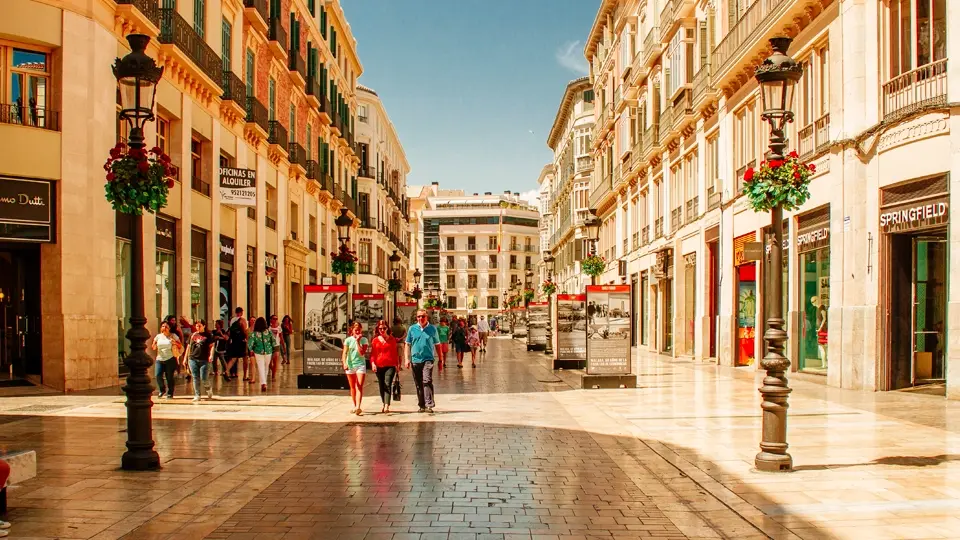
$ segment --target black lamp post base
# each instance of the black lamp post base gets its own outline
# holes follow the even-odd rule
[[[160,469],[160,458],[157,452],[151,448],[146,448],[142,449],[129,449],[122,455],[121,462],[121,468],[124,470],[137,471],[147,471]]]
[[[765,472],[789,472],[793,470],[793,464],[792,457],[788,454],[778,454],[760,451],[755,458],[755,467],[758,471]]]

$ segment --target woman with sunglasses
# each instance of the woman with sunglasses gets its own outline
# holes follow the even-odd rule
[[[341,359],[350,387],[351,396],[355,408],[349,412],[361,416],[362,412],[361,406],[363,394],[363,388],[366,371],[366,356],[368,351],[369,343],[363,335],[362,325],[358,322],[354,322],[350,327],[350,336],[344,342],[343,351]]]
[[[372,343],[371,363],[373,371],[377,376],[381,398],[383,403],[382,413],[390,413],[390,408],[393,382],[399,368],[399,360],[397,344],[397,340],[393,335],[385,320],[381,320],[377,324],[375,330],[375,336]]]

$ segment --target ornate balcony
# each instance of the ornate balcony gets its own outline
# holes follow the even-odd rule
[[[641,245],[645,245],[649,244],[650,240],[650,226],[648,225],[641,228]]]
[[[829,149],[829,128],[830,122],[829,113],[821,117],[812,123],[799,130],[798,135],[799,143],[798,150],[801,160],[808,161],[820,155]]]
[[[288,41],[286,31],[280,18],[273,18],[269,20],[269,46],[274,55],[285,64],[287,60]]]
[[[246,117],[247,127],[256,129],[262,132],[260,138],[266,138],[270,131],[269,113],[267,109],[259,100],[252,96],[246,97]]]
[[[318,180],[320,173],[320,168],[319,163],[309,158],[306,162],[306,177],[311,180]]]
[[[721,194],[716,186],[712,186],[707,189],[707,207],[708,211],[712,210],[720,206],[721,198]]]
[[[649,71],[646,65],[643,50],[639,50],[634,56],[631,66],[631,70],[628,82],[629,86],[626,92],[630,99],[636,99],[639,91],[640,81],[647,77]]]
[[[288,135],[287,131],[278,120],[271,120],[269,123],[268,142],[271,146],[275,146],[285,154],[288,150]]]
[[[654,124],[646,128],[643,133],[641,154],[644,161],[649,161],[653,154],[660,150],[660,134],[659,123],[654,123]]]
[[[748,48],[760,41],[766,31],[770,29],[775,21],[792,2],[791,0],[755,0],[744,12],[734,26],[714,49],[711,62],[716,69],[715,74],[724,74],[735,67]]]
[[[694,221],[698,218],[699,210],[699,196],[695,196],[691,199],[685,202],[685,223],[690,223]]]
[[[315,75],[308,75],[306,81],[306,86],[305,90],[308,103],[315,108],[320,108],[323,103],[323,95],[321,86]]]
[[[291,78],[295,84],[302,86],[306,84],[307,75],[306,72],[306,64],[303,57],[296,51],[290,50],[289,55],[288,67]]]
[[[268,0],[244,0],[244,18],[253,28],[262,33],[267,33],[267,22],[269,18]]]
[[[224,103],[233,103],[238,112],[236,114],[242,116],[245,114],[246,94],[246,85],[237,75],[230,71],[223,71],[221,85],[223,89],[222,99]]]
[[[694,77],[693,84],[692,108],[699,109],[702,105],[710,103],[718,95],[718,91],[712,84],[712,67],[709,62],[701,67]]]
[[[160,10],[158,4],[155,0],[117,0],[118,10],[118,14],[127,15],[129,19],[134,19],[139,27],[144,28],[153,27],[152,31],[147,34],[157,35],[154,33],[160,28],[161,22]]]
[[[692,104],[692,89],[688,87],[681,90],[672,101],[672,114],[670,130],[675,132],[679,132],[694,119],[694,112]]]
[[[53,131],[60,131],[60,125],[59,112],[41,107],[31,106],[24,106],[17,104],[0,104],[0,124],[7,124],[33,127]]]
[[[606,199],[606,197],[612,193],[612,175],[602,179],[598,185],[594,186],[590,194],[590,206],[593,208],[598,208],[600,202]]]
[[[358,171],[358,177],[374,179],[376,178],[376,170],[374,167],[366,166],[361,165]]]
[[[640,235],[639,230],[638,232],[634,232],[632,235],[632,250],[635,251],[639,249],[640,245]]]
[[[907,72],[891,80],[883,85],[883,121],[891,121],[910,114],[925,107],[945,105],[947,101],[947,59],[943,59]]]
[[[663,224],[665,218],[661,217],[655,220],[654,231],[654,239],[658,239],[663,237]]]
[[[671,232],[675,232],[682,226],[683,222],[683,207],[676,207],[671,212],[671,219],[670,224]]]
[[[326,95],[319,96],[319,104],[318,109],[321,122],[330,125],[332,121],[332,103]],[[323,92],[322,87],[320,92]]]
[[[216,88],[215,95],[221,95],[223,91],[220,87],[222,76],[223,66],[221,58],[214,51],[183,17],[172,8],[160,8],[161,22],[159,40],[161,44],[173,44],[197,70],[197,74],[207,78],[211,89]]]
[[[287,147],[288,151],[291,173],[297,172],[304,175],[306,171],[307,153],[303,146],[296,142],[289,142]]]
[[[643,64],[647,69],[651,68],[654,62],[660,55],[662,51],[662,46],[659,37],[659,27],[654,25],[648,32],[643,44]]]

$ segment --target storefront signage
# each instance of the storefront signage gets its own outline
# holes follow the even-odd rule
[[[530,302],[528,305],[528,332],[527,345],[528,349],[534,348],[545,347],[546,343],[546,332],[548,321],[549,302]]]
[[[762,258],[765,251],[763,243],[759,242],[745,242],[743,245],[740,253],[741,259],[737,264],[743,262],[758,261]]]
[[[220,262],[226,264],[233,265],[235,258],[235,244],[233,239],[222,235],[221,234],[219,242]]]
[[[880,229],[884,232],[890,233],[927,227],[947,223],[949,219],[949,201],[946,196],[935,200],[918,203],[912,203],[882,210],[880,216]]]
[[[277,255],[269,253],[270,252],[265,252],[265,266],[268,271],[272,270],[276,270],[278,266],[278,262]]]
[[[756,232],[752,232],[745,235],[743,235],[734,239],[734,265],[737,266],[753,261],[750,259],[745,258],[745,246],[747,243],[756,241]],[[760,258],[758,255],[757,259],[752,260],[759,260]]]
[[[55,189],[52,182],[44,180],[31,180],[0,177],[0,240],[8,240],[32,242],[53,242],[55,230],[53,226]]]
[[[207,235],[206,231],[195,229],[191,229],[191,256],[195,259],[206,260],[207,256]]]
[[[362,325],[365,336],[369,339],[373,338],[373,330],[375,329],[377,322],[384,319],[384,293],[371,294],[367,293],[356,293],[352,295],[353,297],[353,319]]]
[[[556,360],[586,360],[586,295],[582,294],[568,295],[559,294],[557,298],[557,313],[556,317],[557,341]]]
[[[306,285],[304,289],[304,318],[300,323],[302,330],[303,369],[304,374],[339,375],[343,373],[341,358],[344,342],[346,338],[348,319],[348,292],[347,285]]]
[[[222,204],[237,206],[256,206],[257,195],[256,190],[256,170],[242,169],[225,167],[221,167],[219,189]]]
[[[805,231],[798,231],[797,244],[798,251],[807,251],[821,248],[829,245],[829,225],[826,225]]]
[[[156,248],[162,250],[172,252],[176,251],[176,222],[171,220],[157,216],[156,219]]]
[[[587,374],[629,374],[631,370],[631,330],[630,285],[591,285],[586,287],[586,332]]]
[[[251,246],[247,246],[247,265],[248,271],[253,271],[255,267],[256,255],[256,248]]]

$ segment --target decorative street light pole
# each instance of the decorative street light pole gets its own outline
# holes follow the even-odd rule
[[[397,250],[394,250],[392,255],[389,258],[392,269],[392,282],[390,287],[393,293],[393,315],[391,318],[391,325],[392,323],[392,319],[396,317],[397,311],[397,293],[402,287],[399,280],[397,265],[402,260]]]
[[[589,215],[584,221],[584,225],[587,229],[589,246],[589,255],[597,255],[597,244],[599,236],[599,229],[601,225],[601,220],[596,215],[596,209],[589,209]],[[596,285],[596,277],[591,275],[591,285]]]
[[[552,301],[553,295],[548,295],[547,299],[548,305],[546,336],[545,354],[552,357],[554,352],[552,345],[553,336]],[[544,251],[543,254],[542,261],[547,265],[547,281],[553,282],[552,281],[554,269],[555,258],[550,251]]]
[[[345,257],[350,254],[349,245],[350,235],[350,229],[353,224],[353,220],[349,217],[347,207],[340,208],[341,215],[335,219],[335,224],[338,229],[338,238],[341,243],[339,256]],[[347,272],[341,273],[341,284],[347,284]]]
[[[790,368],[790,360],[783,355],[787,338],[782,311],[782,274],[781,255],[783,231],[782,222],[783,208],[780,203],[771,208],[773,238],[770,242],[769,255],[772,262],[768,267],[766,292],[769,296],[767,302],[769,311],[764,339],[767,343],[767,353],[760,363],[766,372],[760,392],[762,396],[762,439],[760,443],[760,451],[754,460],[757,470],[775,472],[792,470],[792,458],[787,452],[786,435],[788,396],[792,390],[788,387],[785,372]],[[766,158],[767,162],[783,161],[786,142],[784,131],[785,124],[793,120],[792,104],[795,86],[802,75],[803,67],[786,54],[792,39],[784,37],[769,40],[774,53],[756,68],[755,77],[760,86],[763,110],[761,116],[770,125],[770,143]]]
[[[412,292],[412,297],[417,304],[417,308],[419,308],[419,301],[422,296],[422,290],[420,286],[420,279],[422,275],[421,271],[417,268],[413,274],[415,281],[415,286]]]
[[[129,371],[126,384],[122,389],[127,397],[127,449],[121,457],[121,468],[125,470],[152,470],[160,468],[160,461],[152,435],[152,394],[154,387],[148,374],[153,361],[146,351],[147,341],[151,335],[146,326],[147,321],[144,305],[144,259],[142,250],[143,218],[139,214],[133,216],[134,228],[132,238],[132,284],[130,328],[125,336],[130,341],[131,353],[123,360]],[[116,60],[112,68],[118,83],[122,108],[118,116],[126,121],[129,129],[127,148],[141,150],[145,147],[143,129],[145,123],[154,119],[153,108],[157,83],[162,78],[163,70],[144,52],[151,38],[140,33],[126,36],[132,52]]]

